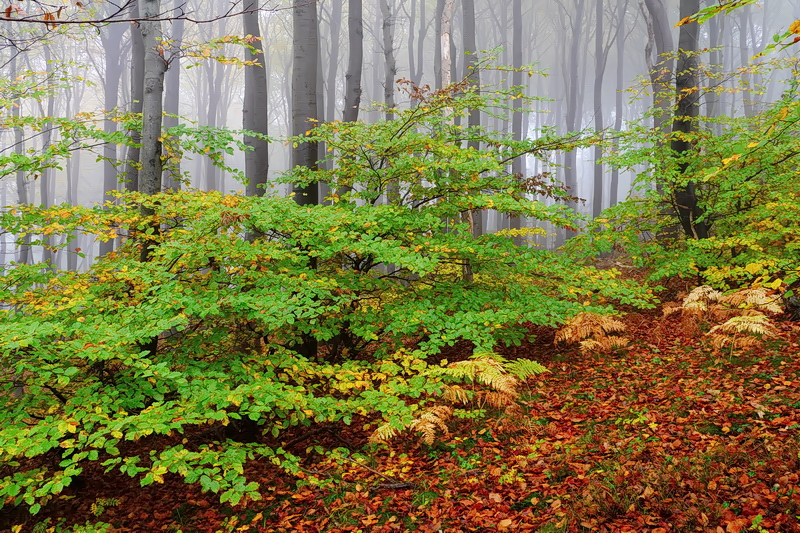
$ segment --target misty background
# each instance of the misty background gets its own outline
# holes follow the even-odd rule
[[[447,77],[454,82],[471,74],[470,66],[479,61],[480,84],[487,90],[517,86],[534,102],[513,101],[514,107],[527,106],[531,112],[480,116],[482,126],[520,138],[535,138],[543,132],[623,131],[635,122],[652,128],[654,119],[646,115],[654,103],[653,86],[668,57],[658,54],[677,50],[679,0],[317,0],[315,21],[298,33],[292,2],[162,0],[163,57],[168,61],[164,97],[165,127],[182,124],[239,130],[262,111],[269,137],[267,193],[286,194],[289,188],[271,182],[295,163],[292,145],[284,140],[293,133],[293,107],[297,107],[296,66],[307,66],[303,81],[312,85],[318,121],[351,120],[376,121],[388,118],[385,106],[403,108],[414,104],[396,80],[437,89]],[[124,130],[114,119],[117,112],[137,111],[140,42],[133,2],[65,2],[57,20],[93,21],[89,24],[44,24],[37,20],[56,9],[34,1],[9,4],[3,13],[0,35],[4,115],[72,118],[135,137],[136,132]],[[756,60],[751,59],[793,20],[800,18],[800,0],[767,0],[712,19],[700,27],[700,57],[709,74],[701,83],[719,88],[703,96],[701,116],[754,114],[779,98],[790,69],[762,72],[752,68],[756,62],[792,57],[793,49]],[[55,168],[37,174],[5,166],[0,181],[0,205],[6,209],[15,204],[55,205],[64,203],[90,205],[110,200],[108,190],[130,188],[132,150],[114,143],[96,143],[89,148],[74,151]],[[634,172],[619,172],[597,161],[603,155],[598,148],[556,154],[549,162],[527,156],[514,162],[513,171],[527,177],[550,172],[572,188],[572,194],[586,200],[576,208],[590,216],[630,195]],[[245,185],[201,153],[175,157],[183,183],[165,175],[164,188],[190,188],[247,194]],[[0,156],[40,152],[64,133],[55,120],[52,127],[0,128]],[[59,252],[48,258],[63,268],[86,269],[99,254],[110,252],[86,234],[72,243],[85,255]],[[0,236],[0,265],[22,260],[12,234]],[[352,107],[352,88],[359,24],[361,28],[360,102]],[[486,211],[482,228],[490,232],[509,227],[511,220]],[[243,150],[223,154],[225,166],[245,172],[247,164]],[[442,17],[452,7],[450,50],[441,50]],[[552,248],[564,237],[552,231],[537,243]],[[42,260],[44,251],[34,245],[26,261]],[[240,62],[256,60],[264,76],[253,75],[253,68]],[[258,56],[232,37],[263,50]],[[360,7],[360,23],[352,23]],[[252,87],[265,77],[263,88]],[[717,2],[703,0],[701,8]]]

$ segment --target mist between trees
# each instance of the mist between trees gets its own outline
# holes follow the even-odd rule
[[[301,144],[296,148],[285,138],[305,133],[317,121],[379,121],[415,104],[398,80],[435,89],[467,77],[487,92],[517,87],[518,97],[496,113],[477,112],[453,118],[522,140],[555,133],[594,132],[608,143],[516,157],[508,168],[522,178],[553,177],[567,186],[576,210],[593,216],[631,194],[631,181],[644,165],[621,169],[600,159],[615,152],[614,135],[634,127],[660,127],[674,102],[675,61],[678,44],[679,1],[587,0],[486,2],[479,0],[384,0],[363,3],[359,0],[227,3],[166,0],[159,2],[73,3],[56,10],[36,1],[9,4],[3,13],[3,103],[8,119],[0,137],[3,161],[0,204],[87,205],[113,200],[108,192],[115,189],[141,190],[141,121],[146,63],[163,69],[163,128],[193,129],[163,138],[156,129],[164,166],[156,190],[191,188],[251,194],[287,194],[292,188],[274,179],[296,165],[315,166],[325,154],[324,145]],[[703,66],[699,84],[709,88],[698,103],[705,117],[754,115],[781,96],[790,69],[755,68],[766,59],[752,60],[800,9],[800,2],[769,0],[703,24],[691,45]],[[40,246],[16,247],[8,233],[0,243],[1,263],[51,259],[64,268],[86,268],[96,256],[113,250],[114,240],[98,244],[90,235],[77,235],[73,247],[53,254]],[[521,221],[486,209],[475,216],[479,233],[522,226]],[[531,240],[551,248],[564,242],[565,235],[544,223],[545,234]],[[91,140],[74,136],[75,124],[103,130]],[[322,185],[317,193],[295,190],[314,204],[330,192]],[[243,128],[272,138],[270,143],[236,132]],[[770,56],[772,62],[793,52],[789,50]],[[142,35],[153,37],[151,46],[144,45]],[[337,164],[335,155],[322,166]],[[718,123],[706,127],[719,132]]]

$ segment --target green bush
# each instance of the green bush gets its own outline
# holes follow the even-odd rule
[[[320,125],[308,137],[326,142],[339,161],[334,170],[311,173],[299,168],[286,179],[311,183],[322,179],[336,189],[352,188],[323,205],[301,206],[289,198],[227,196],[214,192],[184,192],[145,196],[134,193],[122,195],[117,205],[92,208],[63,206],[45,209],[22,205],[2,215],[1,225],[17,237],[67,235],[80,231],[111,239],[124,229],[124,243],[84,272],[65,272],[46,265],[17,265],[0,278],[2,369],[5,375],[0,416],[0,458],[18,471],[0,480],[0,502],[29,505],[33,514],[93,462],[140,479],[141,485],[163,482],[165,474],[176,474],[236,505],[244,497],[259,499],[259,484],[244,477],[243,463],[259,456],[294,474],[303,472],[299,457],[283,447],[289,428],[325,423],[365,424],[379,441],[411,428],[430,442],[452,416],[471,416],[478,405],[513,405],[519,379],[545,369],[531,361],[508,363],[494,353],[499,343],[520,343],[526,335],[525,323],[556,325],[582,311],[612,313],[611,306],[589,303],[592,297],[649,306],[646,289],[618,280],[615,272],[578,267],[566,256],[513,244],[513,237],[501,234],[474,237],[466,222],[465,212],[492,207],[510,215],[525,215],[562,225],[573,225],[574,213],[525,199],[532,187],[505,171],[511,156],[565,146],[554,138],[517,143],[452,124],[447,117],[488,103],[468,89],[460,99],[443,90],[389,122]],[[440,360],[439,350],[464,338],[475,345],[473,358],[450,364]],[[146,449],[129,443],[155,434],[176,436],[172,445]],[[464,146],[470,137],[482,140],[485,150]],[[152,247],[147,262],[139,261],[143,244]],[[539,184],[542,193],[561,194],[553,185]]]

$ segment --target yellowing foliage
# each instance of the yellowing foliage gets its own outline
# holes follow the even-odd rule
[[[577,315],[568,321],[557,333],[555,337],[555,343],[563,342],[567,344],[580,344],[580,348],[583,353],[608,353],[617,348],[626,346],[629,342],[627,338],[616,334],[626,331],[625,325],[620,321],[611,317],[588,312],[584,312]]]

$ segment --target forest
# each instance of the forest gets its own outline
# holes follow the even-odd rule
[[[427,532],[800,531],[800,67],[800,0],[224,0],[6,0],[0,7],[0,528],[15,533],[210,532]]]

